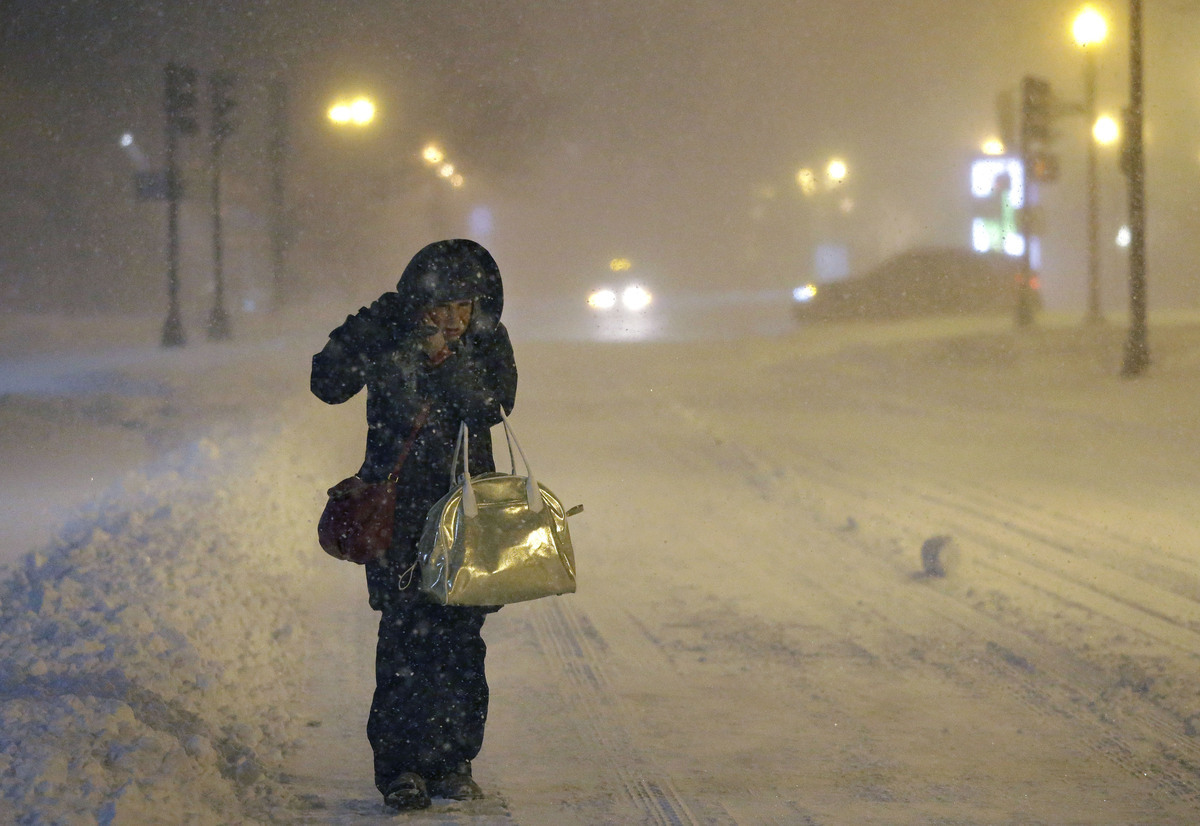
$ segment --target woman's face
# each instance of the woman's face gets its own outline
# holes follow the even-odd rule
[[[427,310],[425,316],[425,322],[436,329],[448,343],[461,337],[465,332],[471,320],[473,309],[473,300],[461,300],[435,305]]]

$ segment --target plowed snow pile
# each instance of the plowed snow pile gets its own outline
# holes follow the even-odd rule
[[[178,410],[191,404],[204,407],[189,418],[201,430],[216,431],[214,411],[240,391],[227,375],[220,388],[207,385],[195,371],[186,383],[193,395],[173,390],[167,402],[140,395],[53,395],[54,387],[36,389],[34,395],[0,395],[7,449],[74,451],[97,460],[99,476],[107,442],[131,431],[144,433],[153,445],[176,444],[151,465],[130,473],[74,517],[59,538],[8,567],[0,593],[0,823],[235,823],[258,817],[282,805],[280,785],[263,767],[278,767],[294,736],[293,695],[303,636],[295,604],[307,562],[296,547],[310,550],[311,490],[297,496],[293,485],[295,457],[255,455],[270,425],[206,436],[185,432]],[[94,416],[98,397],[104,401],[106,416]],[[18,560],[17,549],[5,547],[3,557]],[[157,358],[177,361],[188,356],[165,353]],[[7,486],[21,478],[10,472]],[[66,433],[75,445],[61,444]]]
[[[277,788],[263,778],[262,763],[278,765],[289,738],[288,686],[295,683],[294,658],[286,655],[298,622],[290,604],[296,575],[279,543],[266,541],[262,527],[281,524],[285,502],[272,503],[272,486],[250,483],[245,490],[207,489],[222,458],[214,443],[202,441],[190,455],[178,457],[179,470],[129,480],[118,498],[75,527],[73,536],[31,556],[4,586],[0,606],[0,660],[6,665],[0,689],[0,721],[8,747],[0,758],[4,805],[20,822],[47,823],[98,822],[103,823],[230,822],[270,801]]]

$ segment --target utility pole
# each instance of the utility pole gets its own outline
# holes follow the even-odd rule
[[[1145,209],[1145,174],[1143,132],[1144,109],[1143,103],[1142,16],[1141,0],[1131,0],[1130,27],[1130,102],[1126,126],[1126,167],[1129,178],[1130,268],[1130,328],[1121,372],[1124,377],[1135,377],[1141,375],[1149,365],[1150,359],[1147,338],[1147,303],[1145,237],[1146,226]]]
[[[1055,109],[1053,90],[1048,80],[1033,76],[1024,76],[1021,85],[1020,157],[1024,173],[1024,202],[1019,214],[1019,226],[1024,242],[1015,318],[1017,326],[1024,327],[1033,324],[1036,305],[1036,265],[1033,246],[1042,229],[1038,224],[1037,209],[1039,183],[1057,179],[1058,160],[1047,149],[1054,139],[1053,124]]]
[[[177,145],[179,136],[193,134],[198,130],[195,115],[197,74],[194,69],[169,62],[165,68],[166,160],[166,182],[168,209],[168,314],[164,325],[161,344],[165,347],[183,346],[186,340],[183,328],[179,303],[179,202],[182,196],[182,185],[177,166]]]
[[[214,301],[208,322],[207,331],[209,340],[225,340],[231,336],[230,322],[224,303],[223,247],[221,209],[221,155],[224,142],[234,130],[231,114],[237,102],[230,96],[236,80],[232,73],[214,72],[209,79],[211,110],[210,114],[211,210],[213,234]]]
[[[269,93],[270,131],[268,154],[270,169],[270,212],[269,237],[272,272],[272,309],[279,308],[283,300],[286,285],[285,256],[289,229],[287,221],[285,202],[285,178],[288,149],[287,126],[288,111],[286,86],[280,78],[272,82]]]
[[[1087,189],[1087,259],[1088,297],[1086,322],[1094,324],[1103,322],[1100,289],[1099,209],[1096,141],[1091,133],[1096,120],[1096,93],[1097,57],[1093,47],[1085,45],[1085,95],[1084,108],[1087,119],[1086,185]]]

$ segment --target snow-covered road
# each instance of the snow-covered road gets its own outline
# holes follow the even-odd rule
[[[1200,372],[1200,327],[1188,321],[1154,326],[1155,370],[1136,383],[1116,379],[1122,332],[1051,325],[1018,337],[1005,318],[808,328],[777,337],[617,345],[537,340],[512,327],[521,379],[515,423],[542,482],[587,510],[571,523],[581,569],[579,594],[505,608],[486,623],[493,711],[475,774],[494,797],[473,806],[440,804],[407,820],[444,823],[1179,824],[1200,818],[1200,585],[1196,499],[1200,426],[1192,401]],[[362,401],[328,408],[307,395],[307,360],[332,322],[295,317],[280,331],[108,365],[102,392],[10,390],[3,400],[6,458],[67,440],[83,442],[99,468],[110,443],[118,488],[94,498],[68,537],[9,567],[16,579],[0,598],[1,797],[18,822],[225,823],[253,817],[295,823],[394,823],[376,800],[363,728],[371,690],[374,625],[357,569],[322,557],[312,530],[324,490],[361,459]],[[941,536],[946,577],[922,575],[921,545]],[[55,453],[39,467],[46,480],[69,472]],[[18,490],[21,476],[6,469],[4,490]],[[18,546],[9,527],[2,534],[8,557]]]

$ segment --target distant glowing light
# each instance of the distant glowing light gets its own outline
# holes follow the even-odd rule
[[[1019,159],[1010,157],[991,157],[976,160],[971,166],[971,193],[978,198],[990,197],[999,187],[1002,178],[1007,177],[1007,184],[1009,205],[1015,209],[1020,209],[1024,202],[1024,182],[1023,165]]]
[[[375,106],[370,100],[363,98],[359,98],[352,102],[350,106],[351,114],[351,121],[357,125],[364,125],[372,121],[375,114]]]
[[[457,188],[461,188],[464,183],[464,179],[462,175],[457,173],[455,173],[450,176],[449,180],[452,187]]]
[[[1008,255],[1014,257],[1018,257],[1024,255],[1025,251],[1025,239],[1021,234],[1015,233],[1009,233],[1004,236],[1003,243],[1004,252]]]
[[[1110,145],[1116,143],[1120,137],[1120,128],[1117,122],[1113,117],[1105,115],[1097,118],[1092,131],[1093,137],[1098,144],[1105,145]]]
[[[128,147],[132,146],[134,142],[134,138],[132,134],[127,132],[122,135],[119,142],[121,147]]]
[[[848,174],[848,168],[846,163],[840,159],[834,159],[829,162],[826,170],[827,175],[831,182],[838,184],[842,183],[846,178]]]
[[[796,176],[797,182],[803,194],[807,196],[810,196],[816,193],[818,187],[816,175],[812,169],[807,167],[799,170]]]
[[[1131,242],[1131,229],[1127,226],[1122,226],[1118,231],[1116,237],[1116,243],[1118,247],[1127,248]]]
[[[1107,22],[1101,13],[1091,6],[1085,6],[1075,18],[1072,25],[1072,34],[1077,45],[1084,48],[1102,42],[1107,34]]]
[[[792,293],[793,300],[800,303],[804,303],[812,300],[817,294],[818,290],[815,284],[809,283],[802,286],[796,287]]]
[[[992,138],[985,141],[982,146],[982,153],[988,156],[999,156],[1005,154],[1005,146],[1003,142],[997,138]]]
[[[455,173],[455,169],[453,165],[449,163],[443,163],[438,169],[438,175],[444,178],[451,178]]]
[[[985,253],[991,249],[992,243],[991,232],[985,219],[977,217],[972,221],[972,246],[975,251],[979,253]]]
[[[622,257],[612,259],[609,263],[609,269],[614,272],[619,272],[631,270],[632,264],[630,260]]]
[[[610,289],[601,289],[590,294],[587,301],[590,308],[601,310],[606,310],[611,309],[616,305],[617,299],[616,293]]]
[[[376,111],[375,106],[368,98],[360,97],[353,100],[337,102],[331,106],[328,112],[328,117],[330,121],[338,125],[345,125],[364,126],[372,122]]]
[[[438,146],[431,144],[425,147],[422,153],[422,156],[425,162],[431,165],[436,165],[441,164],[444,160],[444,153]]]
[[[638,285],[631,285],[624,290],[621,297],[622,303],[625,308],[632,311],[638,311],[644,309],[650,305],[652,301],[652,296],[647,290]]]

